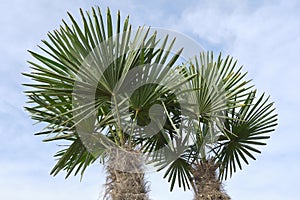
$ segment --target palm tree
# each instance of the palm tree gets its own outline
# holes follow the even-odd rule
[[[160,154],[153,154],[157,159],[156,165],[160,167],[159,170],[166,168],[165,176],[171,184],[171,192],[177,179],[179,187],[188,188],[192,187],[195,193],[194,200],[230,199],[221,186],[222,180],[232,176],[233,172],[236,172],[237,168],[242,169],[242,162],[248,164],[248,158],[255,159],[254,153],[262,153],[256,148],[262,145],[266,145],[265,140],[271,137],[267,134],[272,132],[277,124],[277,114],[274,113],[273,102],[269,102],[269,98],[265,98],[265,93],[256,98],[256,90],[253,90],[253,85],[249,85],[251,80],[245,80],[246,73],[242,73],[242,66],[237,69],[237,62],[232,59],[234,58],[227,56],[224,60],[220,54],[217,60],[214,60],[213,53],[201,53],[199,57],[192,60],[185,66],[181,66],[186,69],[187,75],[197,75],[187,83],[183,101],[189,105],[185,111],[181,110],[180,117],[181,120],[176,120],[170,119],[177,133],[177,137],[169,138],[169,142],[165,143],[158,137],[153,137],[148,144],[147,149],[156,143],[164,143],[165,147]],[[185,99],[189,99],[188,103]]]
[[[73,173],[83,175],[87,167],[98,159],[107,166],[106,197],[116,200],[134,199],[139,200],[148,199],[148,187],[144,175],[144,159],[142,155],[142,149],[148,138],[159,125],[154,119],[161,119],[158,112],[153,112],[153,108],[161,108],[163,104],[170,115],[175,103],[171,88],[175,88],[188,79],[182,78],[183,72],[175,68],[176,61],[182,50],[174,52],[172,48],[175,40],[169,40],[167,36],[161,40],[156,39],[156,33],[141,27],[137,31],[133,31],[127,17],[121,27],[120,12],[116,18],[116,30],[113,29],[112,17],[108,8],[105,21],[99,8],[93,8],[91,13],[80,11],[82,18],[82,27],[77,23],[73,16],[69,14],[71,25],[63,21],[63,25],[59,29],[48,34],[48,40],[43,41],[44,47],[40,47],[43,53],[30,52],[36,61],[29,61],[33,72],[24,74],[32,79],[31,83],[25,85],[32,88],[25,92],[29,99],[28,106],[24,107],[30,112],[33,119],[41,123],[46,124],[46,128],[35,135],[44,135],[49,137],[43,141],[66,141],[67,147],[54,154],[58,161],[50,173],[55,176],[62,171],[67,171],[66,178]],[[167,119],[167,123],[159,128],[171,132],[175,132]]]

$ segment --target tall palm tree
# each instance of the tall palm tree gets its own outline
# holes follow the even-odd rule
[[[273,102],[269,102],[269,98],[265,98],[265,93],[256,98],[256,92],[250,84],[251,80],[245,79],[247,73],[242,73],[242,67],[237,68],[237,62],[233,58],[228,56],[224,59],[221,55],[215,61],[212,53],[201,53],[199,57],[192,60],[186,66],[182,66],[186,71],[188,75],[197,75],[186,84],[186,96],[184,96],[184,102],[193,106],[188,106],[186,111],[181,110],[179,120],[170,119],[177,133],[177,137],[169,138],[168,144],[155,135],[148,143],[147,150],[157,143],[162,143],[166,147],[161,149],[162,153],[152,155],[157,157],[156,165],[160,167],[159,170],[166,169],[164,177],[168,177],[172,191],[177,179],[179,187],[183,186],[184,190],[192,187],[195,193],[194,200],[226,199],[230,199],[223,189],[221,183],[235,172],[237,168],[242,169],[242,162],[248,164],[249,158],[256,160],[253,153],[262,153],[257,147],[262,145],[266,145],[265,140],[270,137],[268,134],[273,131],[277,123],[277,114],[274,113]]]
[[[144,175],[144,159],[142,155],[143,147],[149,137],[158,126],[153,119],[160,119],[159,112],[153,112],[153,108],[161,108],[163,103],[169,114],[176,103],[171,88],[175,88],[190,78],[182,78],[183,73],[174,66],[182,50],[173,51],[174,40],[169,40],[167,36],[161,40],[156,39],[156,33],[144,28],[133,31],[127,17],[121,27],[120,12],[116,18],[116,27],[114,31],[112,17],[108,8],[106,15],[106,22],[99,8],[93,8],[91,13],[80,11],[82,18],[80,25],[70,13],[71,26],[65,20],[60,28],[48,34],[48,40],[43,40],[42,53],[30,52],[36,61],[29,61],[33,72],[24,74],[32,79],[31,83],[25,85],[32,88],[26,92],[29,99],[26,109],[30,112],[33,119],[46,125],[45,129],[35,135],[47,135],[45,142],[52,141],[67,141],[67,147],[54,154],[58,161],[50,173],[56,175],[61,171],[67,171],[66,178],[73,173],[83,175],[87,167],[98,159],[107,166],[106,196],[114,200],[134,199],[139,200],[148,199],[148,189]],[[173,128],[168,121],[158,130],[164,129],[172,134]]]

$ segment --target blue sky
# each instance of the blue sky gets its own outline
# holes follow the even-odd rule
[[[63,174],[53,177],[48,175],[55,162],[52,156],[59,149],[55,143],[41,143],[42,137],[33,136],[33,133],[41,129],[39,125],[33,127],[33,122],[22,108],[26,101],[21,84],[29,81],[21,76],[21,72],[29,72],[29,67],[25,60],[31,59],[26,50],[37,50],[36,45],[41,44],[41,40],[46,38],[47,32],[59,27],[62,18],[67,18],[66,12],[69,11],[78,17],[78,8],[88,10],[91,6],[98,5],[104,10],[108,5],[114,13],[119,9],[124,17],[129,14],[131,18],[131,22],[134,26],[145,25],[166,28],[184,33],[203,45],[205,49],[232,55],[239,60],[239,64],[244,66],[253,82],[259,90],[271,95],[271,99],[276,102],[277,111],[279,115],[279,125],[261,154],[257,156],[257,161],[253,161],[241,171],[234,174],[233,178],[225,182],[225,188],[233,200],[267,199],[278,200],[293,200],[297,198],[300,185],[300,136],[297,122],[300,118],[299,100],[300,72],[299,60],[300,54],[300,2],[296,0],[286,1],[282,0],[246,1],[240,0],[204,1],[156,0],[152,1],[122,0],[99,1],[85,0],[67,0],[63,1],[55,0],[12,0],[0,2],[0,59],[0,187],[0,199],[61,200],[71,199],[75,200],[90,199],[96,200],[101,197],[105,175],[101,164],[96,164],[88,169],[83,180],[79,182],[79,177],[75,177],[65,180]],[[161,174],[147,174],[151,185],[150,197],[154,200],[175,199],[173,200],[192,199],[192,193],[177,189],[172,193],[167,192],[169,187],[166,181],[161,178]]]

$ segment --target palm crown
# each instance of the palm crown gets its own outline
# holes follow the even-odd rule
[[[219,179],[225,179],[238,169],[242,169],[242,162],[249,164],[248,158],[255,159],[254,153],[261,153],[258,147],[262,145],[266,145],[265,140],[271,137],[267,134],[272,132],[277,124],[277,114],[274,113],[273,102],[268,102],[269,98],[265,98],[265,93],[256,99],[256,90],[251,90],[254,86],[249,84],[251,80],[244,80],[247,73],[242,73],[242,66],[236,70],[237,62],[233,58],[228,56],[224,59],[220,56],[214,61],[212,53],[201,53],[198,60],[198,57],[186,67],[187,74],[196,74],[196,76],[188,82],[188,87],[186,99],[189,99],[189,105],[196,105],[190,106],[187,115],[181,116],[182,121],[178,122],[185,128],[178,129],[179,137],[174,138],[164,153],[166,156],[158,161],[157,165],[162,167],[160,169],[167,167],[165,175],[171,183],[171,191],[177,179],[180,186],[189,187],[189,183],[194,184],[192,180],[198,165],[209,164],[214,172],[218,167],[219,175]],[[172,159],[168,159],[168,155],[173,155]]]
[[[116,28],[114,32],[111,14],[108,9],[105,22],[99,8],[93,9],[91,14],[82,12],[82,29],[69,13],[72,26],[64,22],[60,29],[48,34],[50,41],[42,41],[46,47],[40,47],[45,55],[29,51],[37,61],[30,61],[32,72],[27,74],[34,82],[26,85],[33,89],[26,91],[29,100],[27,108],[34,120],[46,123],[47,127],[36,135],[53,136],[43,141],[52,141],[61,140],[70,142],[68,147],[56,153],[58,160],[51,173],[55,175],[62,170],[67,170],[67,177],[73,172],[83,174],[86,168],[98,158],[105,162],[111,148],[116,148],[137,150],[147,156],[149,162],[153,162],[160,170],[166,168],[165,176],[171,183],[171,191],[176,182],[185,189],[194,183],[195,170],[200,163],[209,163],[219,171],[219,179],[226,178],[242,166],[242,161],[248,164],[248,157],[255,159],[253,152],[260,153],[257,147],[264,144],[265,140],[276,125],[277,118],[271,103],[262,94],[258,99],[249,80],[245,80],[246,74],[242,72],[242,67],[237,68],[237,62],[228,56],[224,60],[221,55],[215,60],[212,53],[201,53],[199,57],[192,59],[185,64],[179,65],[176,62],[182,50],[173,50],[174,41],[168,38],[156,39],[156,33],[144,28],[133,31],[126,17],[122,27],[119,12],[116,19]]]

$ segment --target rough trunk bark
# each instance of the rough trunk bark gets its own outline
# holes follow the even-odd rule
[[[119,200],[147,200],[149,199],[148,195],[149,191],[147,184],[145,180],[144,165],[144,161],[140,153],[136,151],[128,149],[126,151],[121,149],[113,149],[110,153],[107,167],[106,168],[107,172],[106,189],[106,193],[104,199]]]
[[[216,170],[219,166],[212,160],[207,160],[209,161],[204,161],[194,167],[193,172],[194,181],[195,189],[195,193],[194,200],[230,200],[230,198],[223,189],[221,182],[218,179],[216,174]]]

